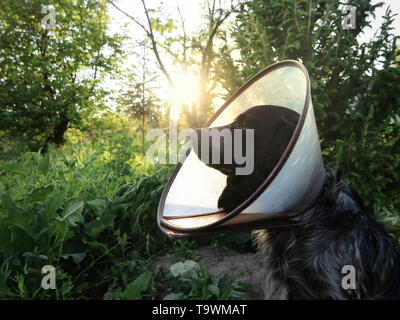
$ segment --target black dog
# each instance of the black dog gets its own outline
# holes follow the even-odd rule
[[[376,222],[364,208],[357,194],[342,180],[335,173],[327,172],[325,184],[321,194],[309,208],[291,219],[294,226],[290,228],[264,230],[256,232],[259,246],[266,257],[266,266],[267,270],[264,283],[265,298],[270,299],[400,299],[400,247],[396,240],[388,234],[380,223]],[[342,281],[346,274],[342,273],[344,266],[353,266],[355,274],[355,288],[343,288]]]
[[[289,227],[256,231],[259,246],[266,259],[266,274],[264,284],[265,299],[400,299],[400,246],[364,208],[359,197],[337,174],[326,172],[326,180],[320,195],[305,211],[288,220]],[[255,160],[253,173],[247,176],[237,176],[233,173],[236,164],[208,164],[212,167],[227,175],[227,184],[218,201],[218,206],[226,210],[231,210],[253,193],[273,168],[286,148],[298,120],[298,114],[285,108],[273,106],[259,106],[250,109],[240,116],[232,123],[221,128],[253,128],[255,137]],[[354,287],[349,288],[343,285],[343,280],[346,274],[343,270],[346,265],[353,268],[355,278]]]
[[[299,114],[289,109],[279,106],[264,105],[253,107],[241,114],[231,123],[225,126],[218,127],[213,129],[220,132],[227,129],[231,132],[235,129],[245,130],[246,129],[254,129],[254,168],[251,174],[247,175],[239,175],[235,174],[235,169],[243,166],[236,163],[233,154],[233,148],[230,150],[233,161],[230,165],[222,161],[216,164],[209,163],[208,165],[227,175],[227,183],[225,188],[221,194],[218,201],[218,207],[227,211],[231,211],[250,196],[260,185],[266,178],[276,165],[287,146],[293,134],[299,118]],[[209,155],[213,152],[219,152],[222,160],[225,152],[223,139],[220,140],[217,146],[213,149],[211,137],[209,143]],[[245,134],[243,131],[242,136],[242,149],[245,150],[246,144]],[[198,146],[201,146],[201,132],[197,129]],[[200,147],[195,150],[200,159],[201,157],[201,149]],[[230,135],[234,138],[234,133]]]

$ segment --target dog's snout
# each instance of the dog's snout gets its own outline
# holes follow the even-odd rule
[[[192,148],[201,161],[202,161],[211,167],[218,170],[226,175],[231,175],[235,174],[235,169],[244,165],[242,164],[236,164],[235,151],[234,153],[235,148],[243,149],[246,145],[245,136],[245,129],[233,129],[232,123],[230,125],[208,128],[203,128],[195,129],[191,138],[191,142]],[[241,131],[239,135],[237,131]]]
[[[206,128],[201,128],[195,129],[191,138],[191,144],[194,151],[200,159],[208,164],[210,162],[206,160],[210,157],[211,159],[217,153],[221,153],[224,149],[224,142],[230,143],[224,140],[228,138],[226,133],[231,134],[230,129],[226,126],[220,126],[222,127]],[[221,140],[221,135],[224,137]]]

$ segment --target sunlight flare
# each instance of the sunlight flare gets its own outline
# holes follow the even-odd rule
[[[197,100],[198,94],[199,82],[197,78],[192,74],[186,74],[188,73],[179,75],[175,80],[175,83],[172,89],[172,99],[180,104],[184,104],[191,108],[192,103]]]

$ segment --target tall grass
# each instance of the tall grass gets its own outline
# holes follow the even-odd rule
[[[109,287],[124,283],[123,278],[129,275],[119,276],[111,269],[120,268],[124,264],[140,265],[140,259],[146,260],[166,243],[155,224],[155,210],[161,192],[170,172],[170,167],[158,167],[148,164],[140,154],[140,144],[120,135],[69,144],[60,149],[52,148],[45,154],[27,152],[14,159],[0,161],[0,298],[102,298]],[[41,286],[42,270],[43,265],[52,265],[56,268],[57,290],[43,290]],[[130,272],[134,274],[135,268],[130,268]]]

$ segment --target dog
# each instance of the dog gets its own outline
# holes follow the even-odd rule
[[[233,151],[233,147],[230,149],[232,162],[230,165],[223,161],[215,164],[208,163],[209,166],[221,172],[227,176],[227,183],[218,200],[218,207],[226,211],[231,211],[250,196],[261,184],[273,169],[281,157],[287,146],[292,136],[299,119],[299,114],[292,110],[284,107],[272,105],[260,105],[251,108],[241,114],[231,123],[227,125],[214,128],[217,132],[239,130],[243,131],[241,137],[242,151],[246,146],[246,142],[244,130],[249,129],[254,131],[254,167],[252,173],[247,175],[239,175],[235,174],[235,169],[244,166],[234,161]],[[210,155],[214,152],[219,152],[221,160],[226,152],[224,143],[221,138],[219,145],[215,146],[210,138],[208,145]],[[196,136],[198,139],[198,146],[201,146],[201,129],[196,129]],[[194,150],[199,158],[202,156],[201,147]],[[234,138],[234,133],[230,135]]]
[[[266,271],[263,284],[265,299],[400,299],[400,247],[397,241],[368,213],[356,191],[340,178],[340,174],[326,170],[324,185],[319,195],[307,209],[288,219],[286,226],[279,228],[269,228],[254,231],[259,249],[265,258]],[[227,175],[227,185],[219,197],[218,206],[225,210],[232,210],[254,192],[275,166],[289,142],[299,118],[294,112],[288,112],[286,108],[275,106],[257,106],[240,115],[230,124],[221,128],[254,128],[255,156],[254,172],[246,177],[233,174],[236,164],[207,164],[211,167]],[[351,286],[346,285],[347,276],[353,277]],[[218,152],[218,148],[213,147],[209,152]]]
[[[321,193],[308,209],[289,219],[293,227],[278,229],[269,229],[256,231],[258,245],[266,261],[266,273],[264,281],[264,293],[266,299],[400,299],[400,247],[397,241],[387,233],[383,226],[375,220],[365,209],[357,193],[353,190],[342,180],[338,174],[327,171],[323,188]],[[342,269],[346,266],[350,266],[354,272],[354,287],[348,288],[342,284],[345,275]]]

